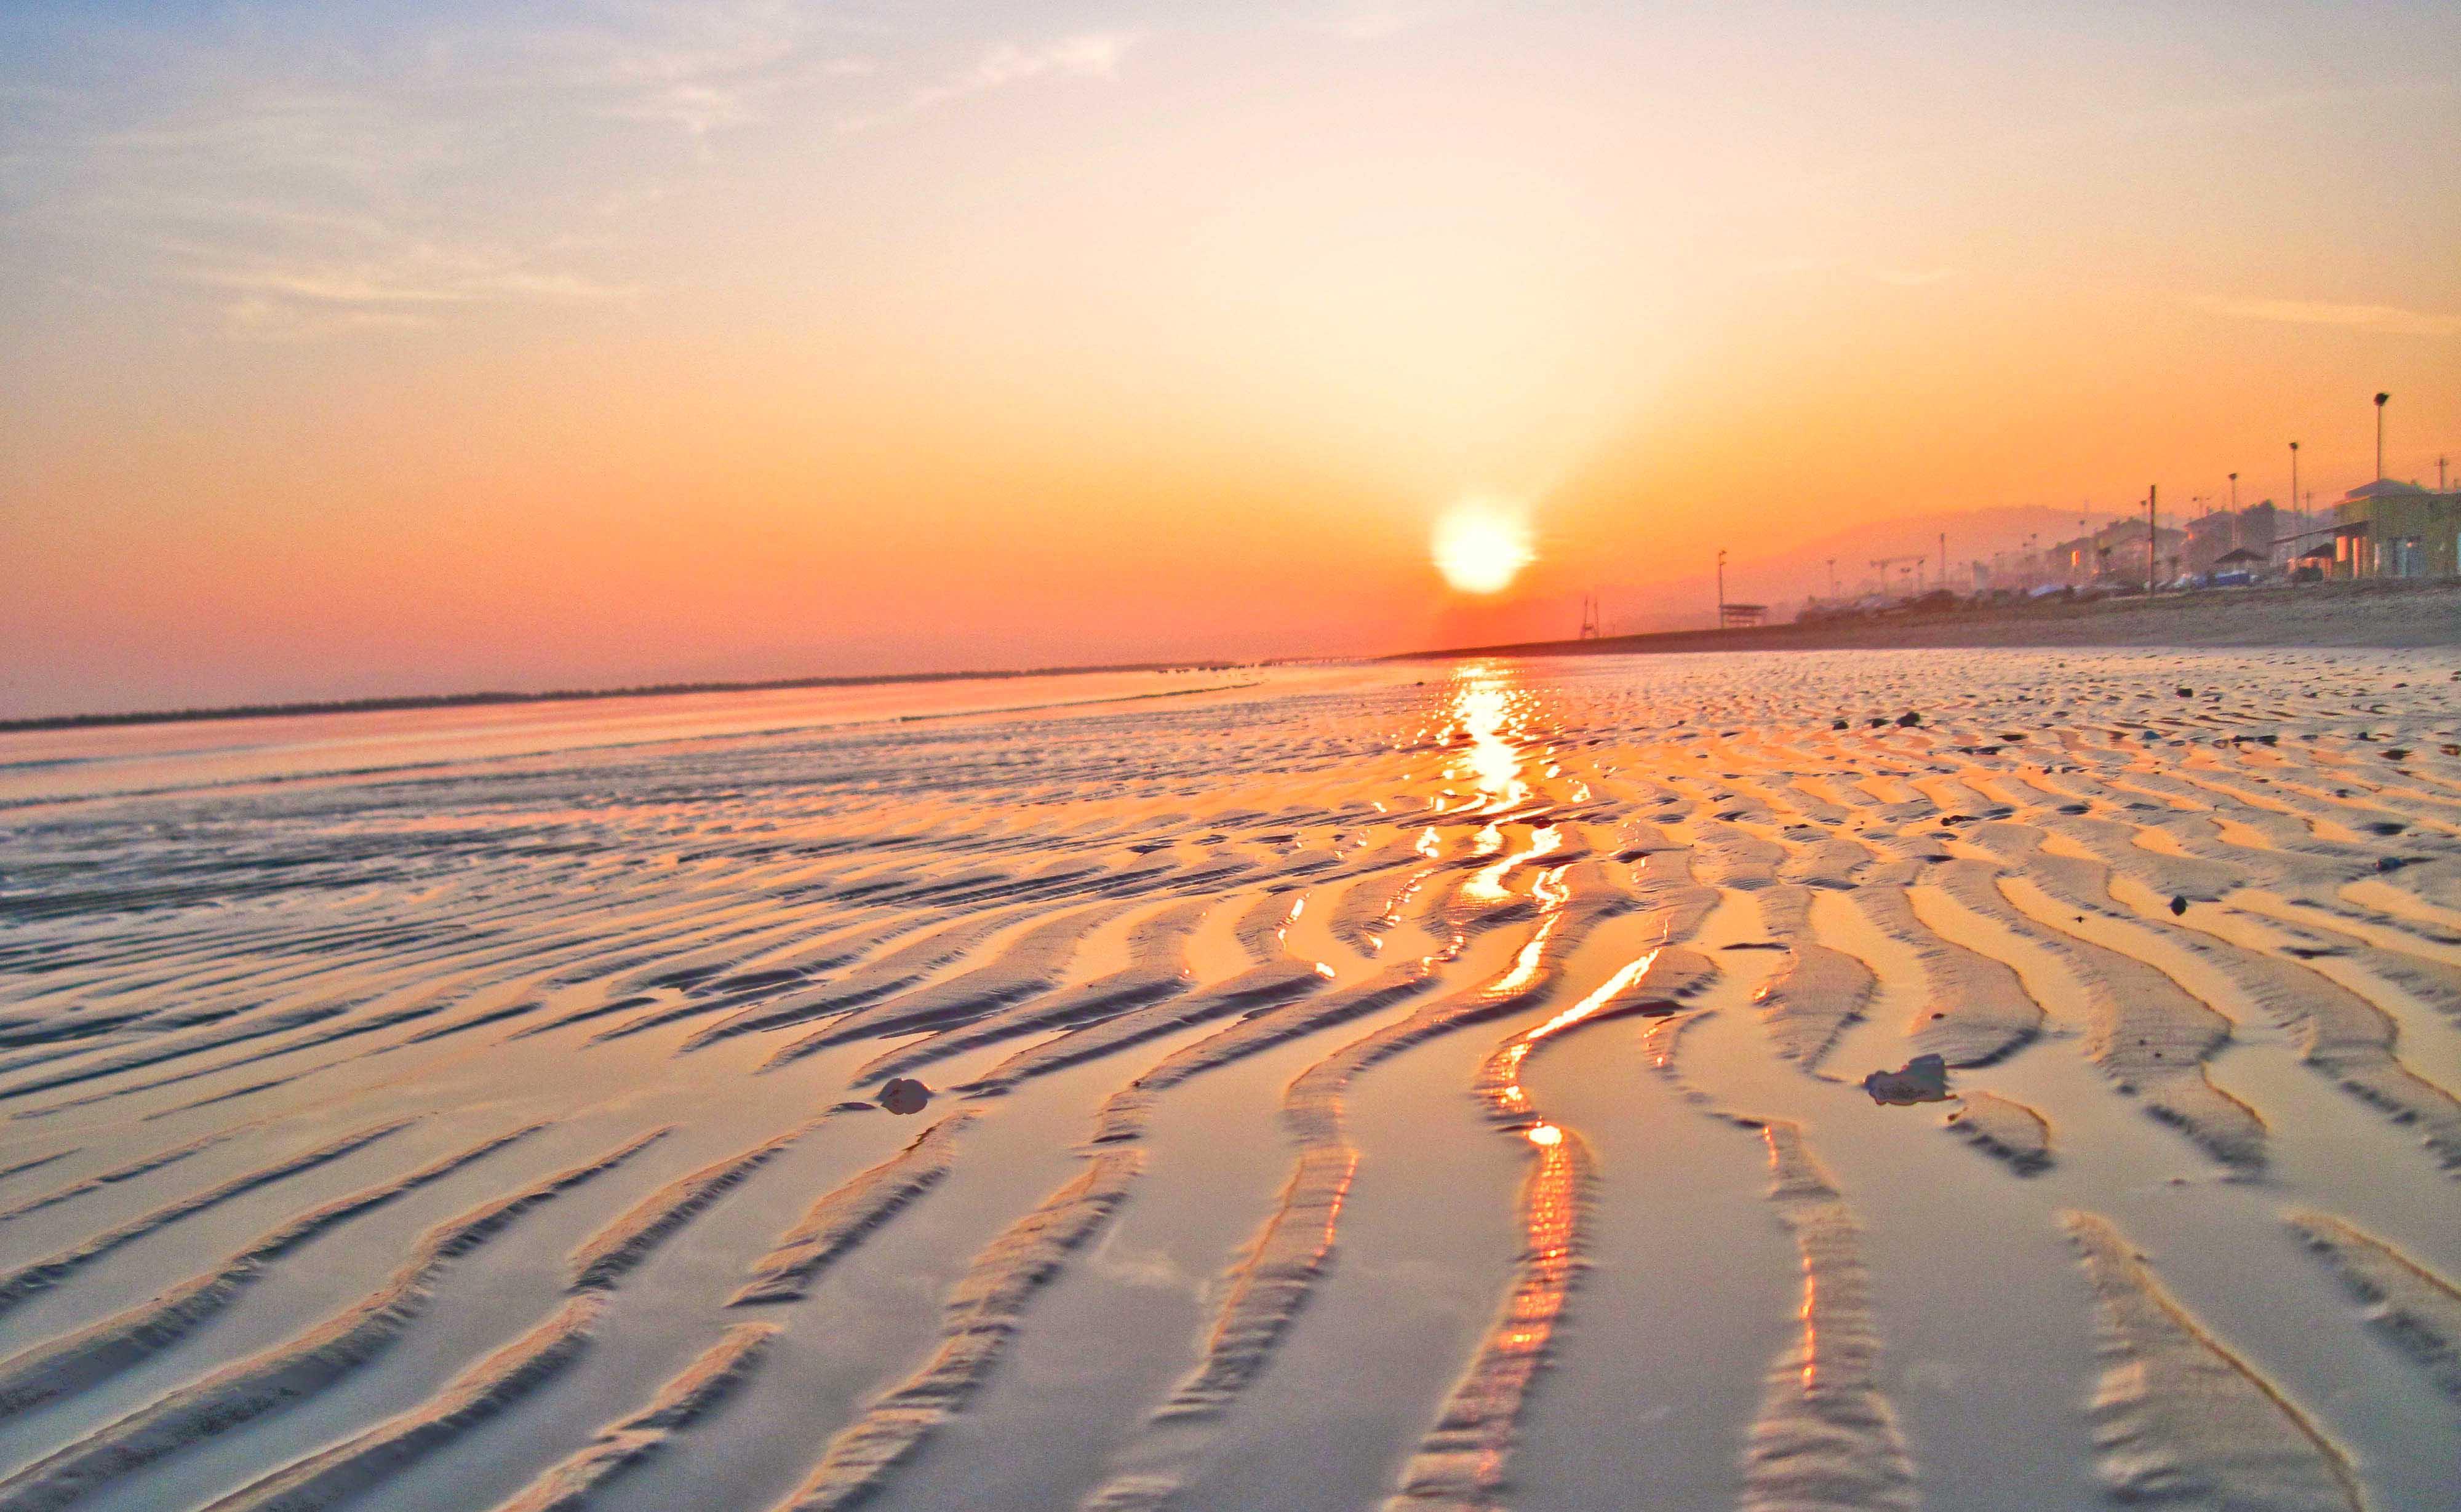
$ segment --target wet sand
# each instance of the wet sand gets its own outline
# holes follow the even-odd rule
[[[1404,662],[1114,686],[1017,680],[991,706],[882,707],[875,692],[532,724],[423,710],[330,738],[274,727],[160,746],[100,731],[0,763],[0,1508],[1488,1507],[2446,1507],[2461,1439],[2461,656],[2450,651],[1966,651]],[[1928,1054],[1948,1064],[1947,1099],[1884,1105],[1861,1082]],[[877,1105],[892,1075],[933,1089],[911,1117]]]

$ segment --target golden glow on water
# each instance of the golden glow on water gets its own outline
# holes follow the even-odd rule
[[[1465,883],[1462,892],[1465,897],[1478,902],[1502,902],[1512,896],[1503,880],[1512,868],[1542,858],[1560,848],[1563,837],[1557,827],[1550,825],[1531,830],[1529,844],[1519,851],[1502,857]],[[1549,880],[1557,874],[1544,873],[1532,888],[1541,903],[1560,905],[1564,898],[1536,891],[1551,884]]]
[[[1802,1344],[1803,1355],[1801,1381],[1803,1391],[1808,1397],[1816,1391],[1820,1352],[1817,1321],[1818,1284],[1816,1274],[1807,1266],[1805,1273],[1804,1294],[1799,1315],[1803,1331]]]
[[[1472,783],[1488,811],[1499,811],[1526,801],[1531,790],[1521,776],[1522,756],[1519,739],[1525,736],[1528,695],[1514,686],[1504,667],[1493,663],[1470,663],[1457,670],[1449,712],[1468,742],[1460,760],[1447,770],[1446,777]]]
[[[1530,1101],[1520,1082],[1520,1068],[1540,1041],[1594,1016],[1645,973],[1659,954],[1654,950],[1625,965],[1587,996],[1520,1035],[1497,1053],[1484,1080],[1498,1110],[1511,1115],[1529,1111]],[[1530,1132],[1534,1143],[1555,1143],[1554,1139],[1539,1139],[1538,1129],[1551,1130],[1559,1139],[1561,1131],[1542,1122]],[[1531,944],[1533,948],[1545,937],[1545,926]],[[1525,956],[1531,954],[1531,948],[1525,948]]]
[[[1561,912],[1550,912],[1541,922],[1537,929],[1517,954],[1510,969],[1487,987],[1487,994],[1491,997],[1507,997],[1523,990],[1535,981],[1543,965],[1546,945],[1562,917]]]

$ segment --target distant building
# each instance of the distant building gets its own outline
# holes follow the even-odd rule
[[[2381,479],[2351,490],[2336,507],[2331,528],[2333,543],[2332,575],[2337,578],[2410,578],[2461,576],[2461,493],[2437,493],[2414,484]]]
[[[2238,516],[2225,510],[2190,518],[2187,523],[2188,538],[2182,555],[2185,568],[2194,574],[2211,570],[2224,553],[2236,549]]]

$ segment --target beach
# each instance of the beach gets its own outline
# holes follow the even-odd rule
[[[2461,586],[2448,579],[2368,579],[2324,583],[2168,592],[2152,596],[2044,598],[2005,604],[1965,602],[1945,609],[1905,610],[1841,620],[1723,629],[1690,629],[1419,652],[1419,656],[1612,654],[1835,649],[1995,648],[2292,648],[2413,649],[2461,646]]]
[[[1793,652],[1499,656],[341,715],[0,737],[0,1509],[1132,1508],[2332,1508],[2450,1507],[2461,1413],[2461,664],[2448,588],[2108,606]]]

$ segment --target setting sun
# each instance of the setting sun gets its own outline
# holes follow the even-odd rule
[[[1460,591],[1475,594],[1491,594],[1504,590],[1534,557],[1527,524],[1520,516],[1484,502],[1467,502],[1457,506],[1437,522],[1431,543],[1432,561],[1448,584]]]

